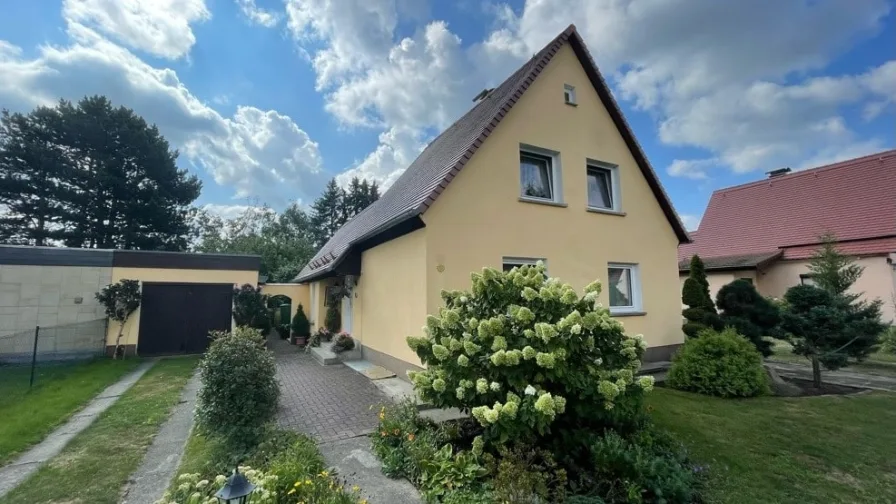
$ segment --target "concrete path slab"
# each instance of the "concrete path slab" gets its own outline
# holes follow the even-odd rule
[[[391,479],[382,474],[381,463],[372,451],[370,441],[367,436],[363,436],[319,444],[320,451],[329,465],[334,467],[339,475],[345,480],[347,488],[353,485],[360,487],[362,496],[373,504],[419,504],[423,502],[418,492],[412,484],[404,479]]]
[[[43,463],[59,454],[74,437],[91,425],[93,421],[139,380],[153,365],[155,361],[148,361],[141,364],[133,371],[114,384],[105,389],[84,408],[75,414],[64,424],[49,434],[46,438],[8,465],[0,469],[0,499],[35,472]]]
[[[193,424],[194,412],[197,395],[201,384],[198,371],[185,385],[178,405],[154,438],[140,466],[130,478],[122,500],[122,504],[152,504],[161,498],[166,488],[159,482],[168,482],[172,480],[180,464]]]
[[[867,374],[849,370],[848,368],[835,371],[822,370],[822,382],[845,386],[856,387],[889,392],[896,392],[896,377]],[[780,376],[808,380],[812,380],[811,366],[767,360],[767,365],[773,367]]]

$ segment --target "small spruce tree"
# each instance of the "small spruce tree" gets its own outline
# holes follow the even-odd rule
[[[716,306],[721,310],[720,314],[721,323],[726,327],[731,327],[754,344],[759,352],[766,357],[772,354],[771,345],[764,337],[776,335],[776,328],[780,322],[780,314],[778,308],[768,300],[760,295],[751,282],[743,279],[738,279],[722,287],[717,294]]]
[[[681,311],[687,321],[682,328],[683,332],[690,337],[696,337],[698,333],[706,329],[713,329],[720,330],[722,325],[711,298],[704,264],[696,253],[691,259],[689,275],[684,283],[682,291],[682,302],[689,307]]]
[[[310,323],[303,309],[303,307],[300,303],[292,320],[292,330],[295,335],[301,337],[306,337],[310,336]]]

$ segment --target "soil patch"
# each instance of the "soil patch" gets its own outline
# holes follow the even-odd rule
[[[799,388],[801,392],[796,396],[811,396],[834,395],[847,395],[861,393],[867,391],[868,389],[828,383],[823,382],[819,388],[814,387],[812,381],[788,377],[783,379],[788,383],[792,384]]]

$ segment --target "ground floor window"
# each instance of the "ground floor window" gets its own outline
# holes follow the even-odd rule
[[[637,312],[642,311],[641,297],[640,278],[638,267],[636,264],[628,264],[612,263],[608,265],[608,286],[611,313],[616,313]]]
[[[534,258],[512,257],[502,257],[502,270],[506,272],[510,271],[515,267],[526,265],[535,265],[538,261],[542,261],[547,268],[547,263],[546,259],[542,258]]]

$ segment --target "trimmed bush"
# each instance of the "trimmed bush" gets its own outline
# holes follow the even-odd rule
[[[698,337],[686,340],[682,348],[674,357],[668,376],[668,384],[674,388],[709,395],[723,397],[751,397],[769,393],[768,379],[762,364],[762,356],[751,342],[730,328],[721,331],[705,330],[699,333]]]
[[[781,320],[780,312],[777,306],[767,299],[760,295],[751,282],[743,279],[738,279],[723,286],[717,293],[716,305],[720,311],[720,318],[725,327],[731,327],[754,344],[759,352],[764,356],[770,356],[773,352],[771,343],[763,337],[775,335],[777,327]]]
[[[621,326],[598,301],[600,282],[589,284],[581,298],[569,284],[546,278],[543,263],[514,268],[507,273],[488,268],[472,275],[472,291],[442,292],[445,305],[438,317],[428,315],[423,337],[408,337],[408,343],[426,366],[425,371],[408,373],[418,393],[435,407],[456,407],[471,413],[484,429],[482,443],[501,445],[509,441],[534,442],[563,425],[600,427],[608,411],[633,400],[640,401],[641,395],[653,387],[652,377],[636,377],[645,344],[643,336],[628,337]]]
[[[708,328],[721,329],[722,325],[710,295],[708,282],[704,264],[699,256],[695,254],[690,261],[689,275],[682,286],[682,303],[689,307],[681,313],[687,321],[681,329],[689,337],[696,337],[700,331]]]
[[[311,333],[310,323],[304,311],[303,307],[300,303],[297,310],[292,320],[291,327],[292,325],[292,331],[295,336],[302,337],[308,337]]]
[[[338,333],[341,328],[341,316],[340,309],[332,303],[328,307],[325,314],[324,327],[331,333]]]
[[[250,445],[257,441],[265,423],[272,418],[276,411],[280,392],[275,376],[274,355],[263,347],[263,337],[258,329],[238,328],[231,333],[217,334],[199,365],[201,385],[197,400],[196,413],[197,425],[206,432],[224,437],[236,445]]]

